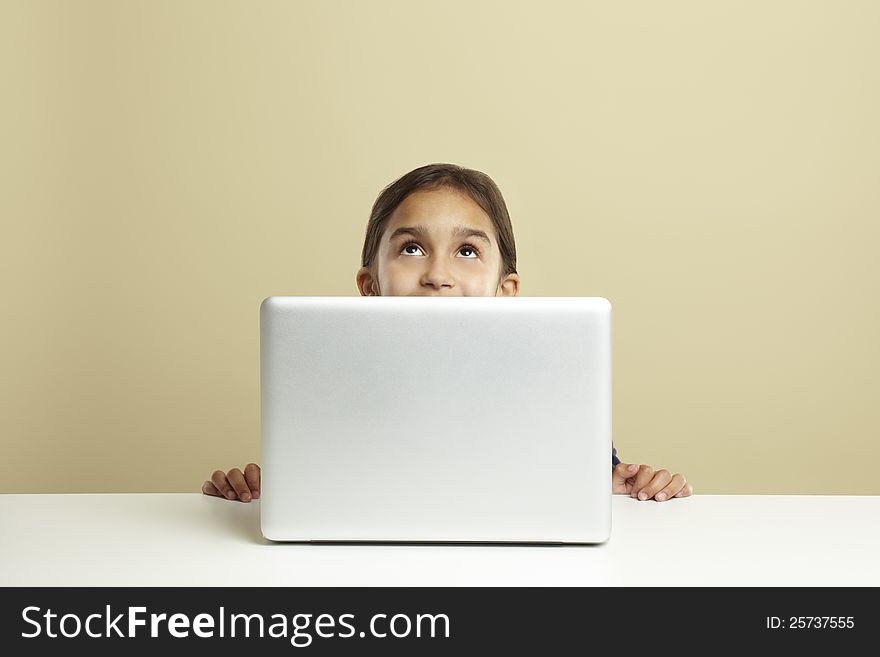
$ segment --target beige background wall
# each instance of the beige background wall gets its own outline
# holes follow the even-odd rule
[[[880,221],[880,4],[868,1],[642,2],[317,1],[263,2],[0,2],[0,370],[1,492],[196,491],[211,471],[259,459],[258,305],[272,294],[356,294],[354,279],[369,208],[382,186],[422,163],[450,161],[487,172],[499,184],[512,213],[525,295],[602,295],[614,303],[614,434],[622,457],[683,472],[702,493],[880,494],[875,464],[880,461]]]

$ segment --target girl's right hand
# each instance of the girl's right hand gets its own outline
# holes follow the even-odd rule
[[[213,474],[210,481],[205,481],[202,487],[202,492],[207,495],[217,496],[230,500],[249,502],[253,499],[260,499],[260,485],[261,473],[259,465],[252,463],[248,463],[243,472],[238,468],[233,468],[227,473],[217,469]]]

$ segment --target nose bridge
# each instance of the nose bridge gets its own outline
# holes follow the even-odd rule
[[[443,285],[454,285],[451,269],[446,258],[437,253],[433,253],[426,260],[426,266],[423,275],[423,284],[427,284],[436,286]]]

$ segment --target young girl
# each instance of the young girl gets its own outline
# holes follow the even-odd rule
[[[499,189],[486,174],[450,164],[431,164],[411,171],[386,187],[375,201],[367,227],[361,267],[355,276],[360,295],[411,296],[517,296],[520,280],[516,270],[516,250],[509,214]],[[648,466],[620,462],[612,445],[612,492],[643,500],[653,499],[659,502],[692,494],[693,489],[684,476]],[[251,462],[244,469],[216,470],[202,488],[202,493],[247,502],[260,496],[260,467]]]

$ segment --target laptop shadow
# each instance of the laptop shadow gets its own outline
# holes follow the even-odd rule
[[[288,545],[292,544],[322,546],[380,546],[384,547],[455,546],[486,546],[516,548],[524,547],[589,548],[597,547],[602,544],[590,543],[534,542],[520,541],[426,541],[345,541],[314,540],[310,541],[270,541],[269,544]]]

